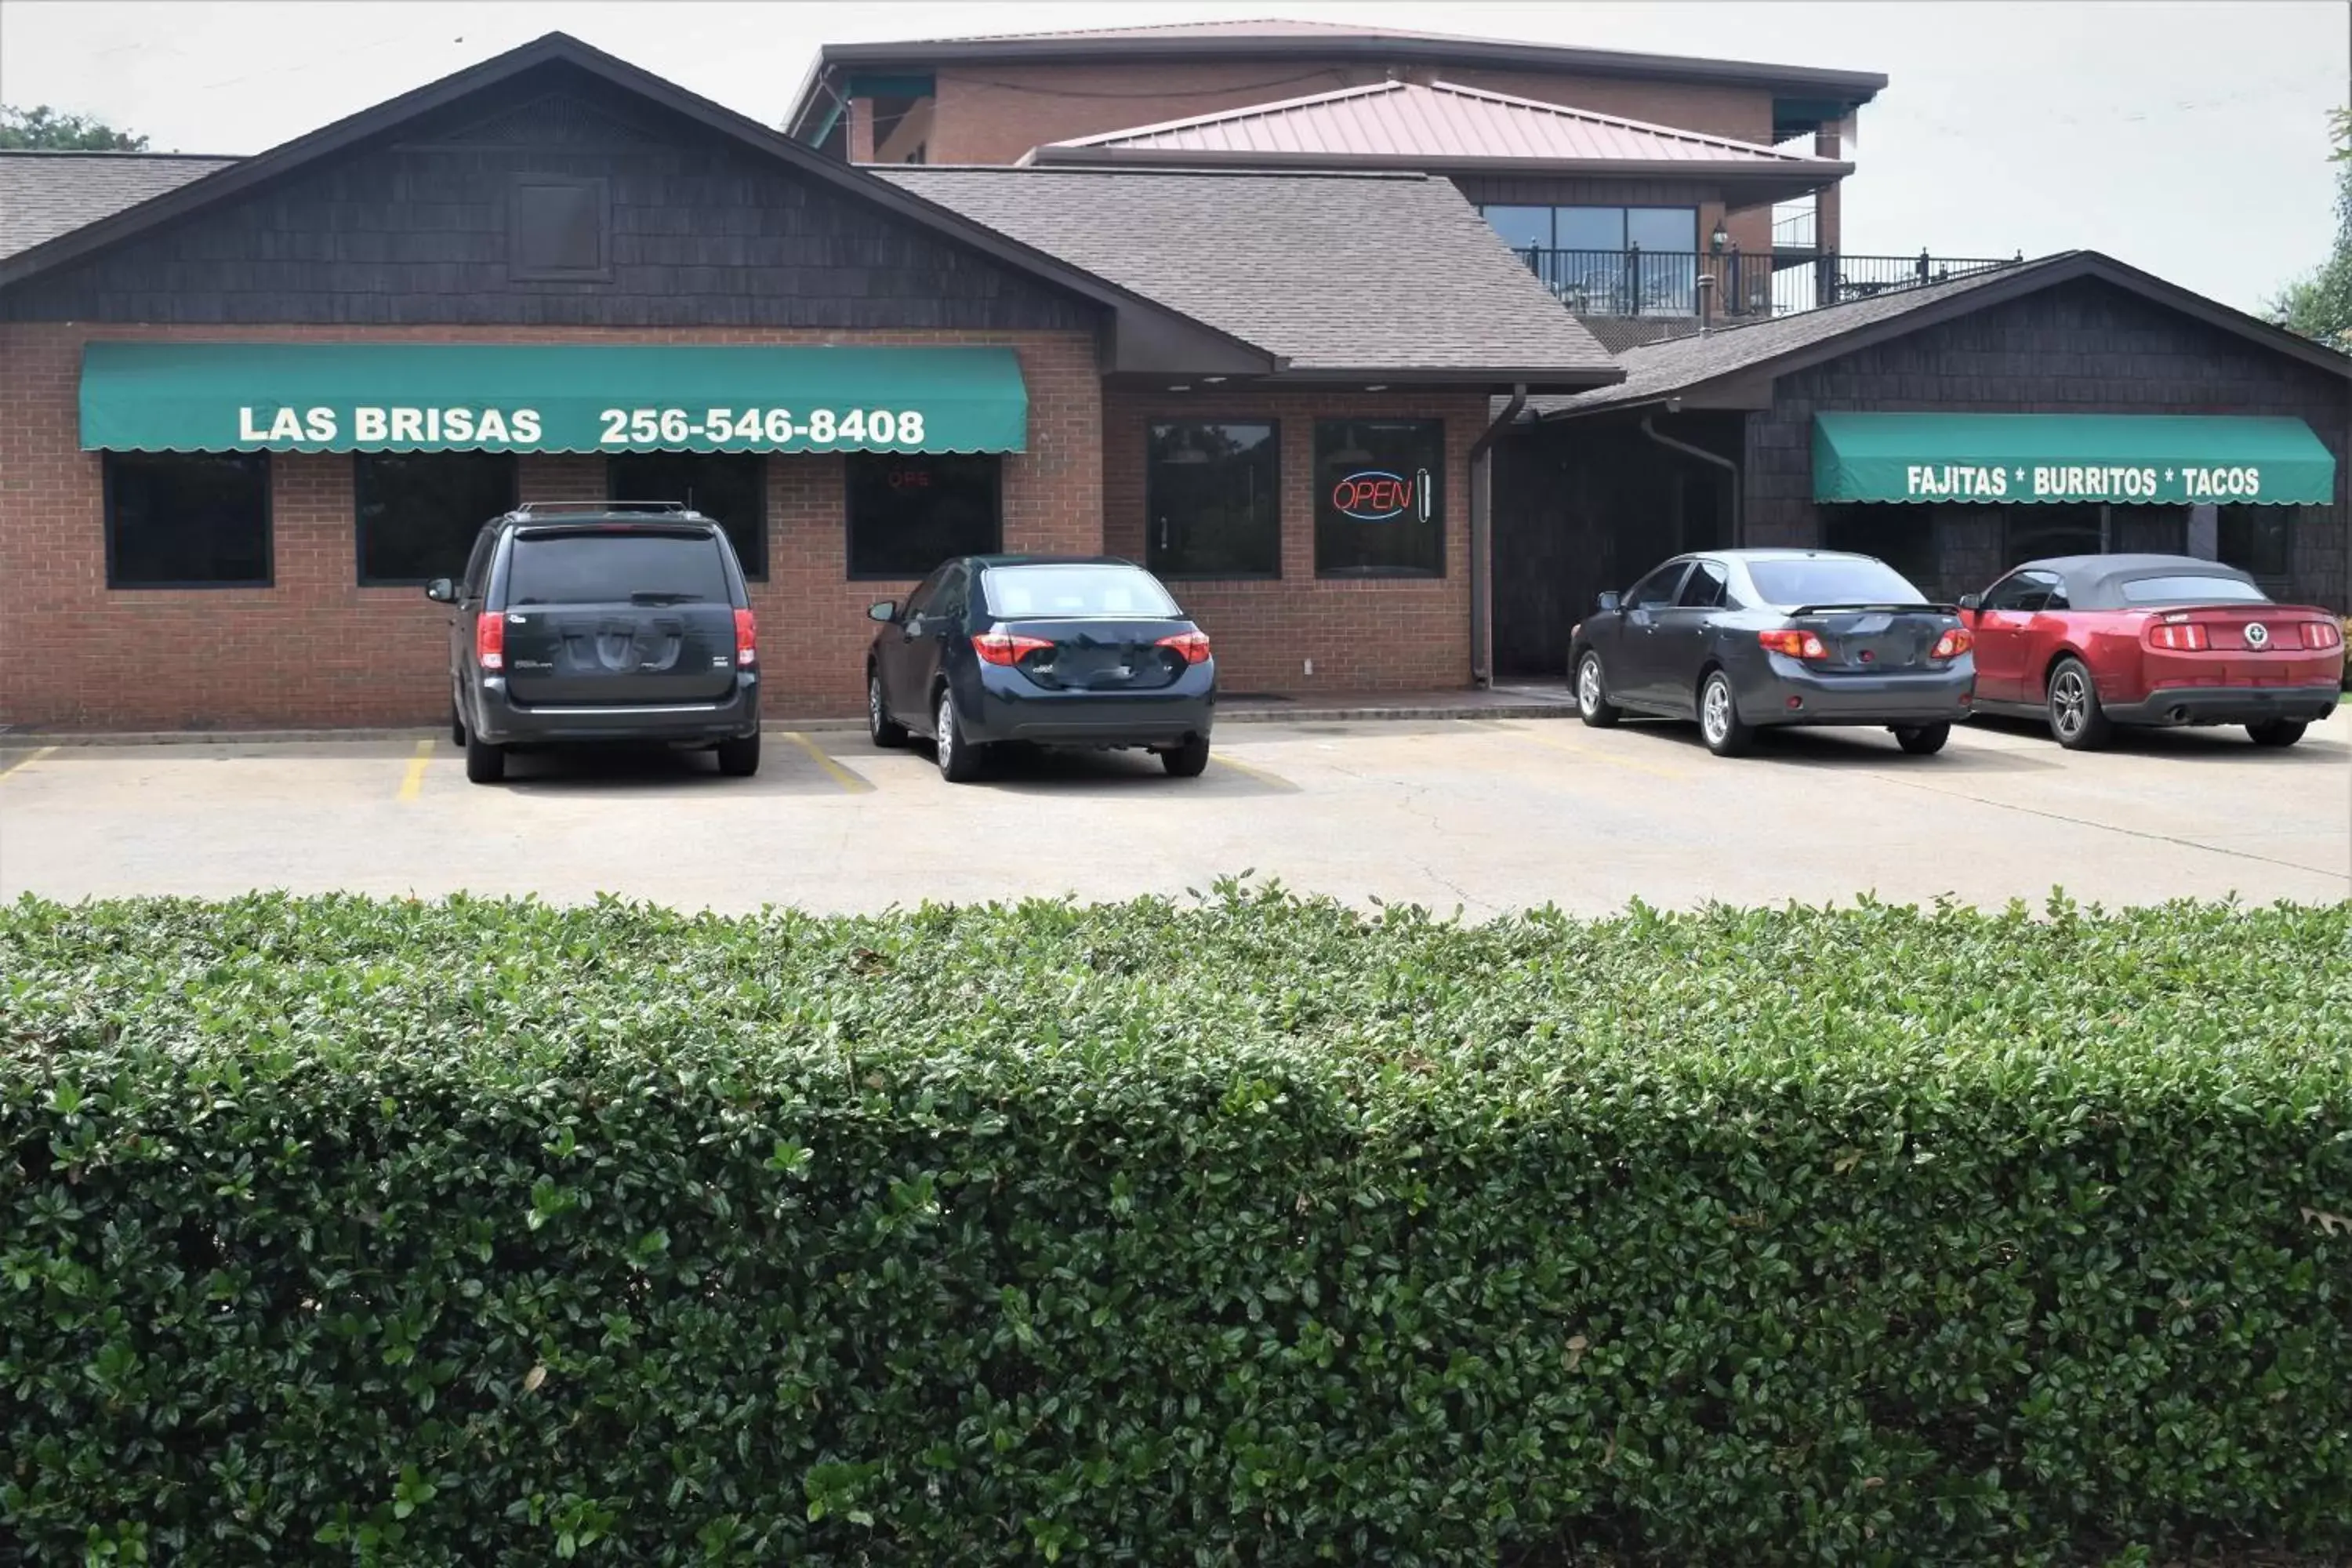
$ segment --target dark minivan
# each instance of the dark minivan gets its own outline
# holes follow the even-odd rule
[[[877,746],[901,746],[911,731],[933,738],[940,771],[951,783],[977,777],[989,747],[1005,742],[1096,748],[1146,748],[1159,754],[1170,775],[1197,777],[1207,766],[1217,684],[1209,639],[1150,572],[1117,558],[989,555],[953,558],[935,570],[904,602],[877,602],[868,613],[879,624],[866,662],[869,732]]]
[[[606,742],[664,742],[714,749],[721,773],[748,777],[759,768],[760,717],[755,626],[740,565],[719,523],[674,503],[601,502],[523,504],[482,527],[461,581],[435,580],[426,596],[456,607],[449,632],[453,740],[465,747],[468,779],[483,784],[501,779],[508,747]]]

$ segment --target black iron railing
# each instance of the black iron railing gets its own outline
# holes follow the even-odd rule
[[[1556,296],[1576,314],[1612,317],[1675,317],[1723,321],[1795,313],[1845,300],[1940,282],[2015,264],[2018,259],[1936,258],[1925,252],[1916,257],[1852,256],[1831,251],[1801,259],[1743,254],[1735,248],[1717,253],[1629,250],[1607,251],[1530,248],[1517,253]]]

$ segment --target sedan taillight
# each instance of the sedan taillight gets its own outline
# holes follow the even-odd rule
[[[2302,630],[2303,646],[2308,649],[2324,650],[2342,647],[2343,635],[2332,621],[2315,620],[2304,623]]]
[[[1964,627],[1955,627],[1946,631],[1932,649],[1930,657],[1936,660],[1951,660],[1971,651],[1973,645],[1973,634]]]
[[[1008,632],[999,627],[973,637],[972,641],[976,652],[984,662],[1001,666],[1014,666],[1031,653],[1051,649],[1054,645],[1049,641]]]
[[[476,631],[476,648],[478,667],[486,670],[501,670],[503,667],[503,651],[506,625],[504,614],[486,611],[478,615]]]
[[[1829,658],[1828,650],[1817,634],[1811,631],[1790,628],[1761,631],[1759,635],[1759,645],[1767,650],[1806,660],[1823,660]]]
[[[1178,654],[1187,665],[1196,665],[1211,658],[1211,644],[1207,634],[1195,630],[1159,639],[1156,646],[1171,649]]]

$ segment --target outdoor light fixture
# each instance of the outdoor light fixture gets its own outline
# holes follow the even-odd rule
[[[1713,251],[1719,254],[1725,250],[1728,242],[1728,235],[1719,220],[1710,235],[1710,245]]]

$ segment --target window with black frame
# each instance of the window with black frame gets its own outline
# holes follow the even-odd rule
[[[1442,420],[1318,420],[1315,438],[1316,571],[1319,577],[1442,577],[1444,574],[1444,428]]]
[[[356,453],[353,468],[359,583],[363,585],[415,584],[462,574],[481,524],[512,509],[518,497],[518,462],[510,453],[454,451]]]
[[[108,584],[110,588],[268,586],[272,578],[269,472],[267,453],[107,452],[103,458]]]
[[[1267,578],[1280,575],[1279,432],[1274,421],[1222,421],[1218,422],[1154,422],[1149,426],[1146,479],[1146,563],[1164,578]]]
[[[895,580],[921,578],[945,560],[960,555],[991,553],[1001,548],[1000,459],[993,454],[906,454],[852,453],[846,458],[847,563],[851,579]]]
[[[2284,580],[2293,575],[2294,524],[2298,509],[2288,506],[2228,505],[2217,509],[2216,533],[2219,560],[2260,579]]]
[[[1884,561],[1908,581],[1933,594],[1942,584],[1938,547],[1939,517],[1936,507],[1913,504],[1832,504],[1821,507],[1822,547],[1830,551],[1868,555]]]
[[[761,581],[768,575],[765,456],[759,453],[648,452],[615,454],[607,462],[607,497],[614,500],[677,501],[719,522],[731,542],[746,577]]]

